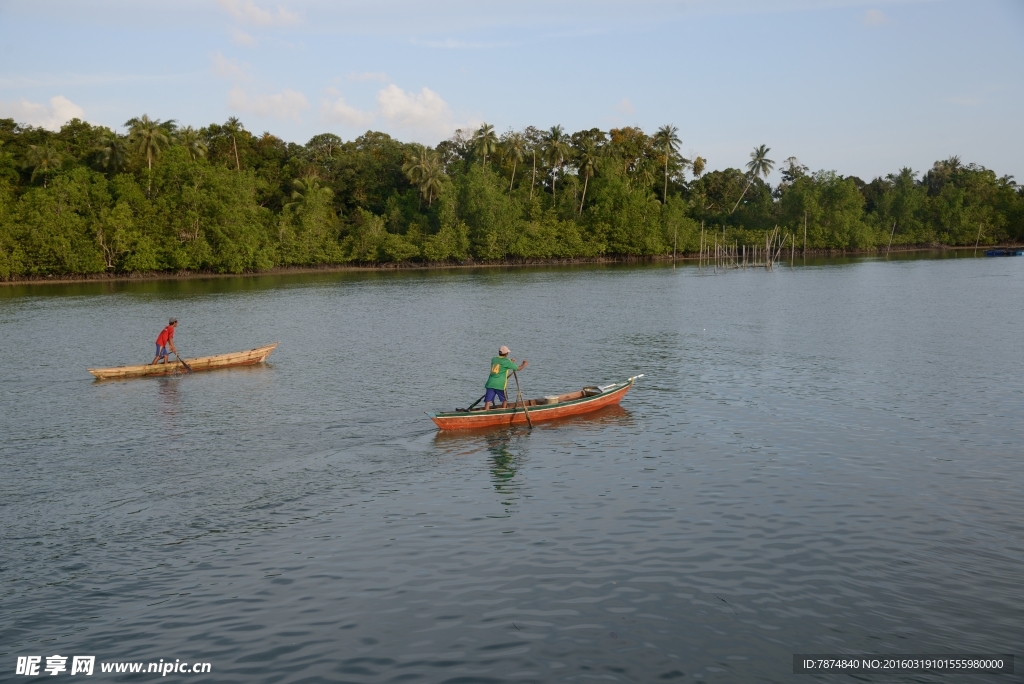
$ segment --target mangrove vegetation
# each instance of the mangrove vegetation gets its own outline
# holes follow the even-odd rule
[[[568,132],[557,126],[499,133],[486,123],[475,131],[461,131],[432,148],[403,142],[372,130],[350,142],[325,132],[300,145],[248,131],[237,119],[196,129],[142,115],[125,123],[126,134],[72,119],[57,133],[0,119],[0,278],[161,271],[248,272],[286,266],[638,257],[693,253],[709,236],[731,245],[764,244],[766,234],[778,228],[798,250],[860,250],[906,246],[991,244],[1024,240],[1024,190],[1011,178],[951,156],[922,173],[908,168],[868,181],[826,170],[812,172],[793,157],[776,162],[768,145],[755,147],[745,168],[710,171],[703,157],[684,158],[678,129],[666,125],[650,135],[637,128]],[[766,181],[776,168],[782,175],[777,187]]]

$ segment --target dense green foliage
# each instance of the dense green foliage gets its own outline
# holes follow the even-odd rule
[[[1024,239],[1024,191],[1012,179],[952,157],[920,176],[909,169],[867,183],[829,171],[810,173],[792,157],[783,163],[781,184],[775,188],[763,181],[774,166],[764,145],[754,151],[746,170],[728,169],[704,173],[705,160],[681,158],[676,128],[667,125],[651,136],[636,128],[566,132],[559,127],[496,134],[487,124],[473,135],[458,133],[432,150],[372,131],[348,143],[331,134],[318,135],[301,147],[267,133],[255,137],[235,119],[196,130],[142,116],[127,122],[128,136],[74,119],[56,133],[0,119],[0,280],[20,276],[180,270],[228,272],[258,271],[281,265],[648,256],[697,251],[703,230],[731,243],[763,244],[765,233],[777,225],[801,248],[817,249],[869,249],[885,245],[986,244]]]

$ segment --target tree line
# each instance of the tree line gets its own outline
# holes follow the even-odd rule
[[[780,163],[781,181],[776,187],[765,181],[776,166],[766,145],[755,147],[745,168],[708,171],[704,157],[684,158],[677,128],[665,125],[651,135],[636,127],[568,132],[557,126],[499,133],[486,123],[475,131],[462,131],[433,147],[405,143],[373,130],[349,142],[326,132],[300,146],[267,133],[255,135],[234,118],[198,129],[142,116],[125,122],[126,134],[75,119],[54,132],[0,118],[0,279],[30,276],[189,270],[238,273],[287,266],[654,256],[695,252],[703,240],[755,245],[777,226],[801,250],[864,250],[892,246],[991,244],[1024,239],[1024,186],[981,166],[949,157],[922,174],[907,168],[869,182],[832,171],[811,171],[792,156]]]

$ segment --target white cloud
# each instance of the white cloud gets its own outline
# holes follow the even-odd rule
[[[330,88],[327,93],[333,100],[324,99],[321,103],[321,119],[327,123],[340,123],[348,126],[359,127],[369,125],[375,118],[374,113],[361,110],[346,103],[344,99],[336,89]]]
[[[377,93],[380,116],[392,124],[417,136],[431,140],[445,138],[458,128],[475,126],[475,121],[457,125],[450,107],[438,94],[425,87],[418,93],[406,92],[393,83]]]
[[[867,10],[861,19],[862,23],[867,26],[881,26],[889,23],[889,18],[881,11],[873,8]]]
[[[258,44],[256,38],[249,34],[235,27],[228,29],[233,43],[247,47],[254,47]]]
[[[227,12],[237,21],[244,23],[266,26],[285,26],[301,23],[300,16],[282,6],[278,6],[275,12],[260,7],[250,0],[218,0],[218,5]]]
[[[228,104],[230,108],[236,111],[254,114],[259,117],[264,117],[301,122],[301,113],[310,107],[305,96],[300,92],[288,89],[276,94],[256,95],[251,95],[236,85],[228,94]]]
[[[31,102],[23,98],[16,102],[0,102],[0,117],[11,118],[18,122],[57,131],[67,122],[73,118],[84,118],[84,109],[62,96],[51,97],[49,107],[40,103]]]
[[[218,52],[211,56],[213,70],[215,74],[223,78],[234,80],[250,80],[249,72],[249,65],[226,57],[222,53]]]
[[[350,72],[347,77],[349,80],[356,81],[377,81],[386,82],[390,79],[387,74],[383,72]]]

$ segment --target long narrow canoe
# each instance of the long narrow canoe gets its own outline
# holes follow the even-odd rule
[[[533,422],[538,422],[582,414],[617,404],[642,374],[622,382],[600,387],[586,387],[579,391],[536,399],[525,400],[526,407]],[[523,406],[510,402],[507,408],[479,409],[432,414],[428,414],[433,422],[442,430],[470,429],[499,426],[526,425],[527,419]]]
[[[252,365],[264,362],[269,355],[276,347],[278,342],[260,347],[245,351],[188,359],[184,360],[192,370],[198,372],[238,366]],[[89,373],[102,380],[167,375],[186,370],[178,360],[170,363],[149,364],[108,368],[88,369]]]

